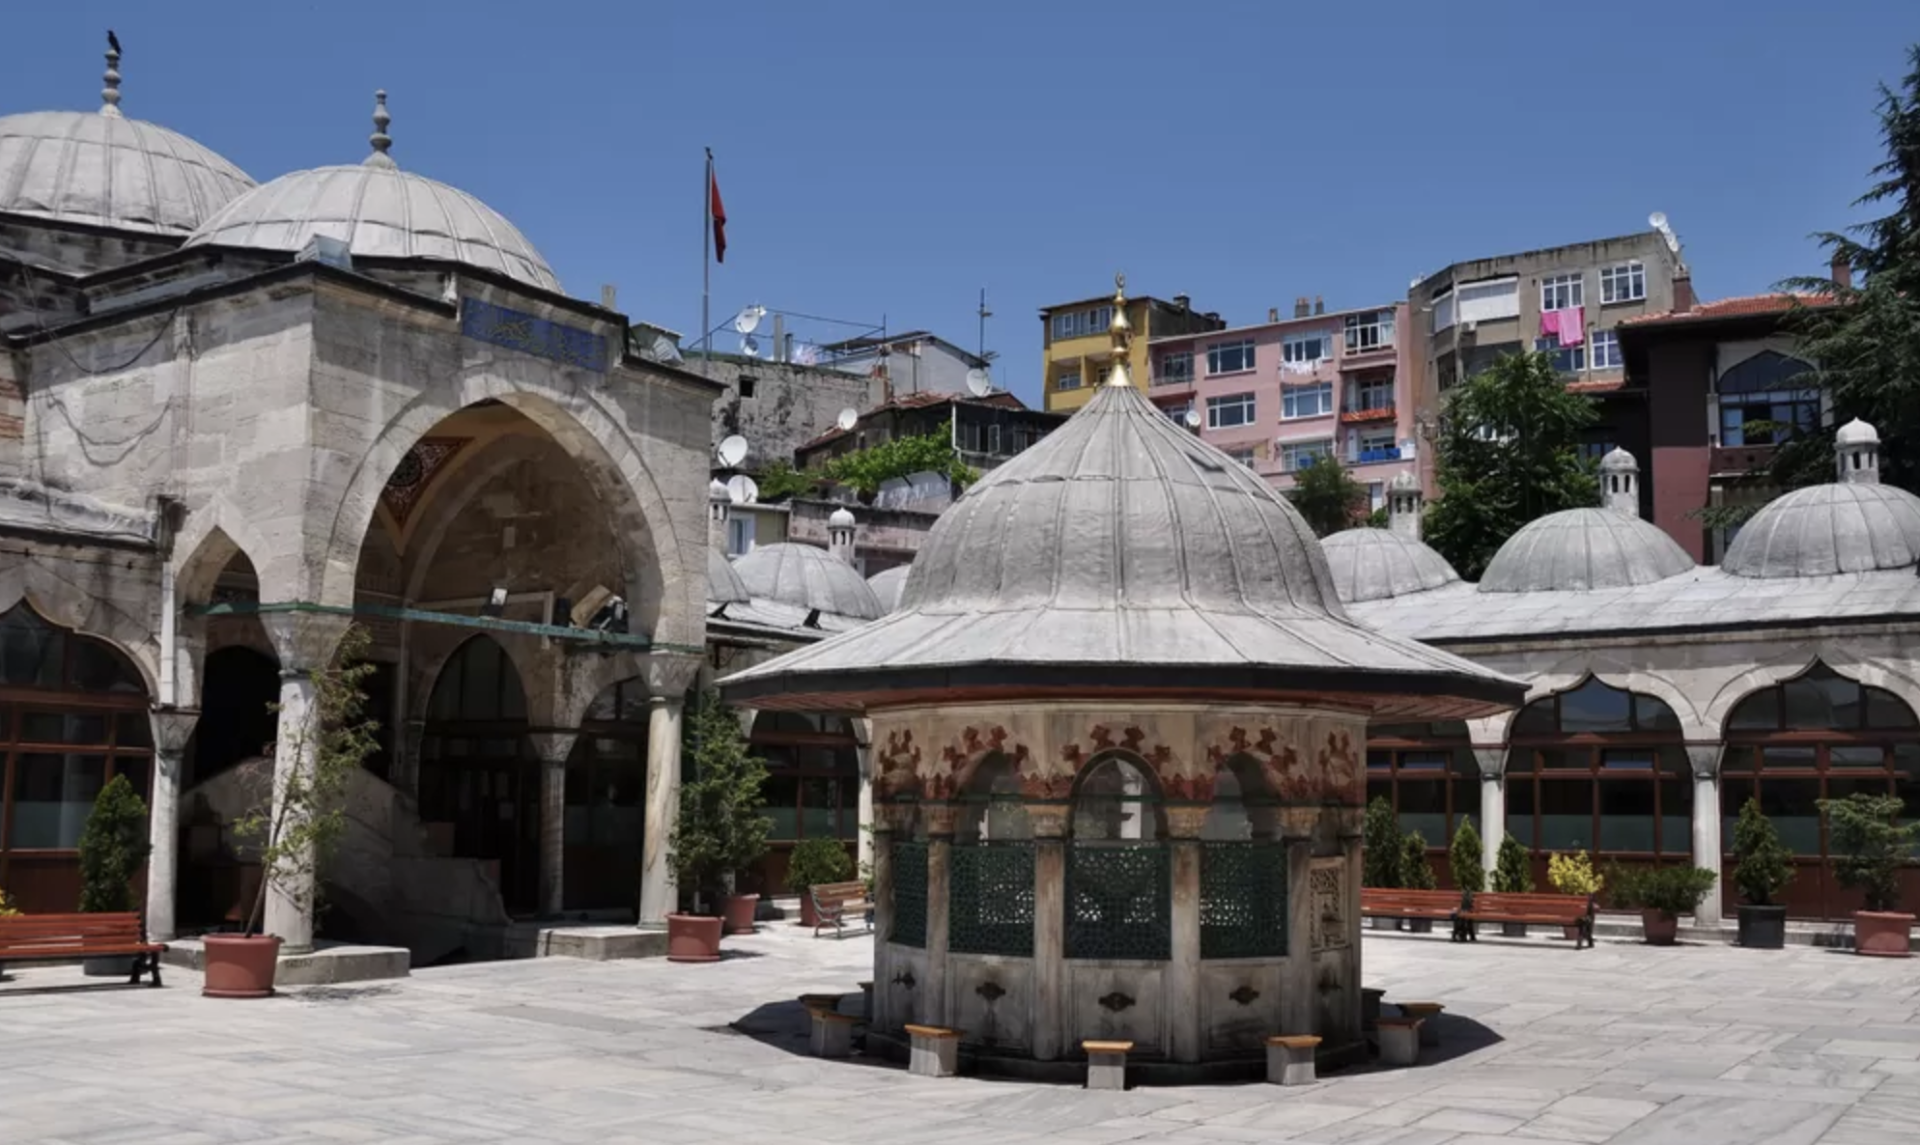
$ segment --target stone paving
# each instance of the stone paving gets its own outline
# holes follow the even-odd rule
[[[885,1142],[889,1145],[1039,1142],[1312,1142],[1321,1145],[1518,1145],[1570,1141],[1624,1145],[1911,1145],[1920,1135],[1920,965],[1804,948],[1768,953],[1699,945],[1662,950],[1616,941],[1577,954],[1561,942],[1454,944],[1404,936],[1368,936],[1365,979],[1394,998],[1446,1002],[1441,1059],[1407,1070],[1349,1070],[1303,1090],[1247,1085],[1103,1093],[1003,1081],[912,1078],[896,1067],[808,1058],[790,1004],[801,992],[849,990],[866,974],[868,940],[816,940],[788,928],[728,942],[735,956],[711,966],[548,959],[436,969],[398,982],[302,990],[259,1003],[202,1000],[194,973],[172,970],[166,989],[50,990],[85,981],[71,968],[18,969],[0,988],[0,1141],[45,1143],[334,1142]]]

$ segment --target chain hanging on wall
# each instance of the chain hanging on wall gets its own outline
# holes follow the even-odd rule
[[[1265,841],[1204,842],[1200,870],[1200,916],[1201,958],[1208,959],[1284,956],[1287,952],[1287,861],[1285,844]]]
[[[1066,956],[1072,958],[1164,961],[1170,957],[1171,940],[1170,917],[1171,882],[1169,852],[1160,842],[1124,845],[1081,843],[1068,847],[1065,935]]]
[[[1032,957],[1034,933],[1034,849],[1029,841],[957,845],[951,850],[949,948],[952,952]]]
[[[926,931],[928,870],[928,848],[925,841],[896,841],[892,848],[892,878],[893,908],[890,941],[911,947],[924,947]]]

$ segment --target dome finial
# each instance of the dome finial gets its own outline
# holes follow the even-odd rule
[[[104,85],[102,92],[103,105],[99,114],[112,117],[122,117],[117,105],[121,102],[120,84],[122,78],[117,66],[121,56],[121,47],[115,34],[110,28],[107,33],[109,48],[106,54],[107,67],[103,77]]]
[[[1131,326],[1126,314],[1125,273],[1116,273],[1115,278],[1116,289],[1112,306],[1113,311],[1109,329],[1111,341],[1113,366],[1105,385],[1128,388],[1132,386],[1128,363],[1132,338]]]
[[[367,166],[389,168],[396,168],[397,164],[388,154],[392,141],[386,130],[392,119],[386,107],[387,94],[385,90],[376,90],[376,105],[373,116],[375,130],[369,140],[374,150],[363,163]]]

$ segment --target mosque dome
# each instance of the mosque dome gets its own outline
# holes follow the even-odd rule
[[[1445,558],[1423,542],[1388,529],[1356,528],[1334,533],[1321,542],[1337,594],[1346,603],[1385,599],[1431,590],[1462,579]]]
[[[819,547],[795,542],[758,546],[732,565],[752,598],[768,600],[856,620],[878,619],[885,611],[875,593],[852,565]]]
[[[726,555],[717,548],[709,547],[707,551],[707,601],[712,604],[744,603],[750,600],[750,591]]]
[[[1728,573],[1752,579],[1832,575],[1904,568],[1920,563],[1920,498],[1898,487],[1869,483],[1836,483],[1801,488],[1775,499],[1743,524],[1720,565]]]
[[[1671,537],[1650,522],[1618,510],[1593,507],[1563,510],[1532,521],[1508,539],[1498,550],[1478,584],[1481,592],[1573,591],[1621,588],[1662,580],[1695,568],[1695,562]]]
[[[879,600],[884,610],[890,613],[899,607],[902,592],[911,567],[907,565],[900,565],[882,571],[868,578],[867,582]]]
[[[360,165],[323,167],[283,175],[240,196],[194,230],[186,245],[218,245],[298,252],[316,235],[342,240],[358,256],[446,260],[501,273],[536,289],[560,293],[562,286],[542,256],[510,222],[475,197],[443,183],[400,169],[387,153],[385,92],[376,95],[374,152]]]

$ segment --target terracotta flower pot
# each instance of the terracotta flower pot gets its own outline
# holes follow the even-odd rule
[[[819,924],[818,912],[809,888],[800,891],[800,925],[809,928],[817,928]]]
[[[1913,914],[1886,912],[1856,911],[1854,915],[1856,953],[1869,956],[1888,957],[1908,957],[1910,953],[1910,937],[1915,918]]]
[[[281,937],[270,935],[209,934],[204,939],[204,975],[203,996],[219,998],[261,998],[273,995],[278,953],[282,944]]]
[[[667,916],[669,943],[668,960],[674,962],[711,962],[719,960],[723,921],[720,917],[698,915],[670,914]]]
[[[1647,944],[1667,946],[1674,945],[1676,941],[1679,922],[1678,916],[1657,910],[1646,909],[1642,911],[1644,936]]]
[[[759,894],[754,894],[728,896],[725,903],[726,934],[753,934]]]

